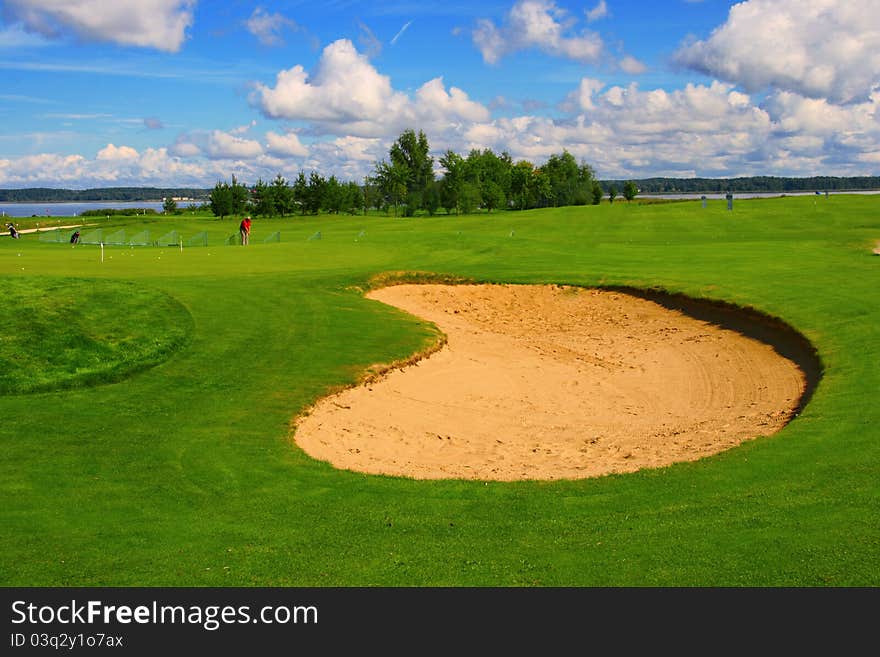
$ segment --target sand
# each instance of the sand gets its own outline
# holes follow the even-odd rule
[[[808,383],[803,371],[769,345],[745,335],[622,292],[555,286],[406,284],[375,290],[367,296],[435,323],[448,338],[445,347],[410,366],[390,371],[378,379],[324,398],[294,423],[294,440],[307,454],[341,469],[422,479],[546,480],[582,478],[654,468],[713,455],[751,439],[776,433],[793,417]]]

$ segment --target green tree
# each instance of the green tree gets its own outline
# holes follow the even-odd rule
[[[367,214],[369,209],[374,208],[378,208],[381,202],[379,189],[375,181],[372,177],[368,176],[364,178],[363,190],[363,209],[365,217]]]
[[[483,206],[491,213],[496,208],[503,207],[506,202],[506,198],[503,189],[498,183],[493,180],[488,180],[483,184],[481,192],[481,198]]]
[[[330,213],[339,214],[345,204],[344,190],[335,175],[331,175],[324,185],[322,207]]]
[[[638,190],[635,182],[630,180],[625,183],[623,189],[623,195],[628,202],[633,200],[637,194]]]
[[[407,182],[410,178],[410,171],[406,164],[401,161],[389,162],[383,160],[376,163],[374,180],[380,194],[384,207],[389,208],[394,207],[394,217],[398,216],[400,206],[405,200],[407,196]]]
[[[593,190],[593,183],[595,180],[595,172],[591,166],[582,161],[578,169],[578,176],[576,188],[573,201],[573,205],[586,205],[592,202]]]
[[[512,167],[510,181],[510,197],[513,202],[514,207],[519,210],[523,210],[535,206],[536,201],[535,186],[535,171],[534,166],[530,161],[522,160]]]
[[[471,151],[467,160],[469,182],[479,185],[481,198],[481,205],[491,212],[493,209],[506,207],[511,185],[512,160],[507,152],[497,155],[489,148],[482,151]]]
[[[475,212],[479,207],[482,200],[482,193],[479,185],[473,182],[466,181],[462,184],[459,201],[459,206],[462,213],[467,214]]]
[[[307,211],[309,192],[308,182],[303,171],[300,171],[296,179],[292,188],[293,204],[299,206],[301,215],[305,215]]]
[[[599,181],[594,179],[592,183],[592,204],[597,205],[600,203],[602,198],[604,194],[602,187]]]
[[[318,215],[325,202],[324,196],[327,183],[326,179],[317,172],[313,170],[309,177],[306,198],[306,211],[311,214]]]
[[[575,193],[578,185],[579,171],[577,160],[565,149],[561,155],[553,154],[541,168],[547,175],[551,185],[553,205],[558,206],[572,205],[575,198]]]
[[[277,174],[269,189],[276,211],[283,217],[293,212],[295,205],[293,191],[281,174]]]
[[[429,154],[429,145],[426,135],[420,130],[417,135],[413,129],[406,129],[391,147],[389,153],[389,158],[392,164],[397,167],[399,172],[406,171],[406,179],[403,181],[406,189],[402,196],[408,201],[406,211],[409,216],[422,207],[423,203],[425,190],[434,179],[433,168],[433,159]]]
[[[609,204],[613,204],[614,201],[618,194],[618,191],[615,185],[611,185],[609,189]]]
[[[462,189],[464,182],[464,159],[453,151],[449,150],[439,159],[440,165],[446,170],[440,186],[440,203],[450,215],[454,209],[457,215],[461,210],[460,206]]]
[[[247,187],[243,184],[237,181],[235,176],[233,173],[230,186],[232,201],[232,209],[231,214],[242,214],[246,212],[247,206],[249,199],[249,192]]]
[[[274,196],[269,186],[260,178],[251,191],[251,212],[256,216],[273,216],[277,214]]]
[[[163,210],[165,214],[176,214],[177,208],[177,203],[173,198],[169,196],[164,199],[163,204]]]
[[[436,181],[432,181],[429,185],[424,194],[424,206],[430,216],[434,216],[441,205],[440,184]]]
[[[535,170],[533,182],[537,207],[546,207],[554,204],[554,194],[550,178],[550,176],[541,168]]]
[[[232,191],[228,183],[224,181],[219,181],[212,190],[209,196],[209,203],[212,213],[222,219],[226,216],[232,214],[233,208]]]

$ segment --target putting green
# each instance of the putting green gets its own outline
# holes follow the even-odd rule
[[[185,307],[165,293],[125,282],[20,278],[5,281],[5,301],[0,310],[0,323],[4,328],[0,341],[0,394],[19,394],[87,386],[117,381],[163,361],[184,344],[193,325],[192,319]]]

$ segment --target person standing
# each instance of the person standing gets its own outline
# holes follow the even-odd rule
[[[249,245],[249,237],[251,225],[251,220],[250,216],[246,216],[240,224],[240,229],[241,245]]]

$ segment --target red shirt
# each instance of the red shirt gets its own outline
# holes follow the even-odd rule
[[[246,218],[241,222],[240,229],[249,232],[251,226],[251,222],[250,219]]]

